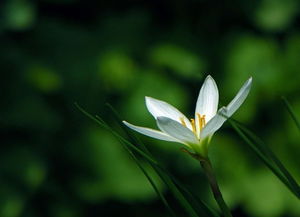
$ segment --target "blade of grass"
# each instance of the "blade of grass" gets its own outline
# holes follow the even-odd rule
[[[159,190],[155,184],[155,183],[153,180],[144,168],[135,155],[128,146],[127,142],[124,141],[126,140],[120,140],[122,139],[118,137],[118,141],[119,140],[123,147],[129,154],[141,170],[143,174],[144,174],[158,196],[166,207],[167,209],[173,217],[176,217],[176,215],[174,211],[172,209],[163,195]],[[95,118],[76,103],[75,104],[75,105],[81,112],[94,121],[95,121],[102,127],[110,131],[110,127],[102,120],[98,118]],[[151,159],[150,161],[148,158],[149,162],[153,163]]]
[[[170,178],[174,184],[176,188],[178,188],[179,191],[182,192],[182,195],[187,195],[183,197],[189,198],[188,201],[193,204],[199,213],[201,217],[204,215],[207,216],[211,216],[218,217],[220,216],[218,212],[209,206],[199,198],[198,198],[193,194],[182,184],[173,176],[168,172],[165,172]]]
[[[173,210],[170,206],[163,194],[161,193],[155,184],[155,183],[148,173],[147,172],[139,161],[137,157],[135,155],[130,149],[130,148],[125,145],[122,141],[120,141],[124,149],[127,150],[127,151],[132,158],[141,170],[143,174],[144,174],[151,185],[156,193],[167,209],[172,216],[175,217],[177,216]]]
[[[253,150],[266,165],[288,188],[297,198],[300,198],[300,191],[299,186],[295,180],[285,167],[283,165],[281,162],[264,142],[252,132],[242,125],[236,121],[232,121],[234,120],[229,118],[228,120],[229,122],[240,136]]]
[[[190,193],[188,189],[182,184],[171,174],[164,168],[160,166],[154,165],[150,163],[159,176],[169,188],[173,194],[181,204],[193,207],[194,210],[198,212],[195,212],[202,217],[205,216],[215,216],[213,217],[219,216],[215,210],[211,208],[205,203],[201,200],[196,198],[192,193]],[[197,206],[197,208],[190,205],[192,200],[193,204]],[[190,199],[189,201],[186,197],[187,195]]]
[[[292,107],[288,101],[286,97],[283,96],[282,99],[286,108],[291,116],[291,117],[295,123],[299,131],[300,131],[300,123],[297,117],[296,118],[296,113],[294,111]]]
[[[108,125],[98,116],[96,115],[95,117],[86,111],[76,103],[75,102],[75,106],[85,115],[89,118],[94,121],[102,127],[110,132],[119,139],[123,142],[127,144],[131,148],[137,152],[145,158],[154,164],[158,164],[157,161],[147,154],[138,148],[130,142],[120,135],[115,131]]]
[[[257,136],[251,131],[247,129],[247,128],[240,124],[239,125],[239,126],[253,141],[261,147],[264,152],[264,153],[270,160],[274,162],[278,169],[287,180],[297,197],[300,198],[300,188],[298,184],[295,179],[290,173],[284,166],[280,160],[279,160],[271,149]]]
[[[75,102],[75,106],[84,114],[88,117],[93,120],[100,125],[100,126],[109,131],[121,141],[125,144],[127,145],[138,153],[142,156],[150,163],[157,167],[159,167],[157,161],[143,151],[138,148],[130,142],[117,133],[98,116],[95,116],[95,117],[86,111],[76,103]],[[186,199],[183,196],[180,191],[176,190],[176,188],[170,184],[173,184],[165,178],[163,181],[168,184],[166,185],[172,187],[170,188],[174,194],[175,197],[179,200],[183,207],[191,217],[199,217],[196,212]]]
[[[139,144],[139,145],[142,149],[144,151],[149,155],[152,156],[152,154],[150,152],[142,142],[134,135],[129,131],[128,127],[127,127],[122,123],[122,119],[116,110],[108,103],[106,105],[110,110],[112,112],[113,116],[117,123],[129,138],[131,141],[132,139],[133,144]]]

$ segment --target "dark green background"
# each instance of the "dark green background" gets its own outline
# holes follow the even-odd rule
[[[48,217],[139,216],[169,216],[142,173],[111,134],[100,128],[80,113],[73,104],[77,102],[90,112],[101,116],[115,127],[104,104],[110,102],[125,119],[134,124],[155,127],[155,122],[147,111],[143,101],[146,95],[164,100],[177,107],[188,116],[192,117],[198,92],[206,75],[211,74],[218,84],[221,103],[225,105],[231,100],[246,79],[253,75],[253,86],[249,97],[234,117],[248,126],[266,142],[300,182],[300,148],[298,131],[284,107],[280,97],[285,94],[299,116],[300,104],[300,37],[299,0],[229,1],[190,0],[186,1],[134,0],[113,1],[45,0],[36,1],[22,0],[7,0],[0,3],[0,45],[1,95],[0,206],[0,217]],[[232,209],[235,216],[264,216],[269,217],[288,216],[295,217],[300,216],[300,203],[259,160],[229,126],[225,124],[213,138],[210,153],[225,199]],[[197,162],[179,151],[180,144],[163,142],[140,136],[160,162],[192,191],[210,204],[215,206],[209,188]],[[177,205],[173,197],[157,178],[158,185],[173,205]],[[179,215],[186,216],[182,210],[178,208]]]

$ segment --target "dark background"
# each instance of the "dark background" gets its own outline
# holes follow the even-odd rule
[[[0,217],[33,217],[154,216],[168,216],[167,212],[144,176],[116,139],[84,116],[73,106],[76,101],[90,112],[101,116],[114,126],[105,102],[111,103],[123,118],[134,124],[155,127],[155,123],[144,104],[144,96],[148,95],[171,103],[192,118],[198,92],[206,75],[211,74],[218,84],[221,103],[225,105],[231,100],[246,79],[253,77],[252,90],[247,100],[234,116],[261,137],[300,181],[299,134],[281,100],[281,96],[286,96],[299,116],[300,109],[299,86],[300,35],[299,0],[228,1],[188,0],[110,1],[48,0],[33,1],[25,0],[6,0],[0,2],[0,45],[1,95],[0,208]],[[293,217],[300,216],[299,202],[273,174],[267,169],[232,129],[228,123],[213,138],[210,153],[224,196],[235,216],[289,216]],[[197,162],[179,151],[180,145],[156,140],[140,136],[158,160],[193,192],[211,205],[215,206],[209,188]],[[177,202],[157,177],[157,184],[174,206]],[[176,208],[179,215],[186,216],[181,209]]]

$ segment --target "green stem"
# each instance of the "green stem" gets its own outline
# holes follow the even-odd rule
[[[215,199],[219,206],[224,216],[225,217],[232,217],[231,213],[224,200],[222,194],[220,190],[215,176],[213,172],[212,166],[210,160],[207,158],[200,160],[200,163],[207,177],[211,188]]]

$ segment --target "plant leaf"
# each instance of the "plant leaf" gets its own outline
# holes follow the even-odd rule
[[[300,133],[300,123],[292,107],[286,98],[287,97],[282,97],[282,99],[286,108],[291,116],[291,117],[295,123]]]
[[[169,175],[165,169],[152,157],[150,153],[144,145],[138,145],[138,147],[131,142],[126,139],[115,131],[100,117],[96,115],[95,117],[86,111],[75,102],[75,106],[84,114],[88,117],[93,120],[105,129],[111,132],[115,136],[119,139],[120,142],[127,146],[127,148],[132,153],[131,149],[141,155],[152,167],[157,173],[162,180],[169,188],[175,197],[186,211],[191,217],[199,217],[200,215],[197,214],[196,210],[189,202],[175,184],[173,179],[169,177]],[[197,201],[201,211],[201,216],[213,217],[219,216],[213,210],[213,209],[208,207],[205,203]],[[123,125],[119,120],[118,122],[126,132],[127,130],[130,138],[134,139],[139,142],[137,138],[130,133],[127,128],[123,127]],[[182,185],[181,188],[185,188]]]
[[[164,196],[159,190],[155,184],[155,183],[139,161],[138,159],[128,146],[128,144],[123,140],[118,137],[117,137],[120,142],[125,150],[126,150],[141,170],[143,174],[144,174],[156,193],[166,207],[167,209],[173,217],[177,217],[175,213],[170,206]],[[75,102],[75,106],[84,114],[96,122],[102,127],[110,131],[111,131],[110,127],[99,117],[94,117],[86,111],[76,103]],[[152,162],[151,160],[148,162]]]
[[[258,156],[275,175],[279,178],[294,195],[298,198],[300,198],[300,190],[299,186],[297,182],[272,151],[262,140],[251,131],[235,120],[231,119],[233,118],[228,118],[229,122],[240,136]]]
[[[163,193],[159,191],[159,190],[155,184],[155,183],[151,177],[147,172],[139,161],[137,157],[135,155],[130,149],[130,148],[126,146],[127,145],[120,141],[124,148],[129,154],[141,170],[146,177],[149,182],[158,196],[165,206],[169,212],[173,217],[175,217],[177,216],[170,206],[163,194]]]

